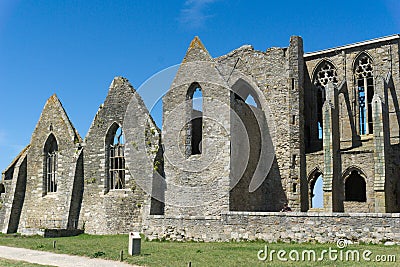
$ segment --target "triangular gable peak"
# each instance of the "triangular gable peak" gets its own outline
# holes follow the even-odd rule
[[[220,72],[217,68],[215,60],[211,57],[209,53],[197,35],[191,42],[184,58],[180,65],[178,70],[170,87],[169,91],[174,88],[178,86],[188,86],[194,82],[202,83],[209,82],[226,86],[227,84]]]
[[[104,109],[112,109],[113,113],[117,113],[119,118],[122,122],[124,116],[127,108],[131,101],[134,96],[140,105],[144,107],[144,110],[148,113],[147,107],[146,107],[144,102],[138,92],[134,88],[131,84],[128,79],[120,76],[114,78],[110,85],[108,93],[104,102],[99,109],[98,113]],[[118,122],[118,117],[114,119]]]
[[[31,139],[31,145],[34,141],[34,137],[38,135],[40,131],[53,132],[68,130],[67,131],[70,141],[78,143],[82,142],[82,139],[70,120],[62,104],[55,93],[46,101],[42,112]],[[56,129],[56,127],[60,127],[64,129]]]
[[[120,125],[122,125],[126,110],[134,95],[138,95],[136,91],[130,83],[128,79],[119,76],[114,78],[109,87],[107,95],[104,101],[100,106],[92,122],[88,132],[85,138],[85,140],[91,135],[95,132],[102,131],[106,131],[115,121]]]
[[[191,42],[184,58],[182,62],[182,64],[189,62],[200,61],[211,61],[213,60],[209,53],[197,35]]]
[[[121,96],[130,98],[127,100],[129,100],[136,91],[130,83],[129,80],[123,77],[119,76],[115,77],[114,78],[110,85],[109,90],[104,103],[105,104],[112,98],[117,95],[121,97]]]

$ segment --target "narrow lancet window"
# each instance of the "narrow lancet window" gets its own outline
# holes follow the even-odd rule
[[[373,71],[372,62],[371,58],[365,54],[361,54],[355,61],[355,77],[357,93],[358,107],[359,133],[362,135],[369,134],[373,134],[372,115],[372,100],[374,93]]]
[[[188,109],[188,114],[189,120],[188,120],[186,132],[187,132],[186,141],[186,156],[201,154],[202,152],[202,134],[203,116],[203,104],[202,89],[198,83],[193,83],[190,87],[187,93]]]
[[[109,135],[108,150],[108,189],[125,189],[125,161],[124,152],[125,144],[123,132],[121,126],[114,130],[115,126],[111,128],[112,134]]]
[[[56,192],[57,190],[57,159],[58,145],[55,136],[51,133],[45,144],[44,149],[44,184],[45,193],[52,192]]]

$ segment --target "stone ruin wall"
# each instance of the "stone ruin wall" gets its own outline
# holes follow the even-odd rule
[[[208,242],[213,241],[239,241],[262,240],[268,242],[309,242],[332,243],[342,239],[358,242],[379,244],[389,241],[400,244],[400,214],[358,213],[320,213],[288,212],[284,213],[274,212],[231,212],[216,216],[187,216],[177,217],[151,216],[144,222],[143,232],[149,240],[200,241]]]
[[[27,175],[25,197],[18,228],[22,233],[24,229],[35,228],[66,228],[75,222],[76,218],[71,218],[71,197],[74,190],[73,186],[76,165],[80,152],[79,144],[82,140],[71,124],[62,106],[57,97],[54,94],[46,103],[38,123],[32,136],[30,148],[27,152]],[[46,141],[50,135],[54,135],[56,139],[58,147],[57,158],[57,192],[46,192],[45,185],[43,181],[44,169],[44,153],[43,148]],[[20,177],[14,177],[16,180]]]
[[[374,92],[380,95],[388,105],[389,121],[388,130],[390,130],[390,146],[387,153],[389,154],[386,166],[388,173],[387,177],[388,191],[395,190],[399,179],[399,166],[400,162],[398,158],[399,128],[399,109],[398,105],[399,97],[395,90],[400,86],[400,78],[399,65],[399,44],[398,40],[387,41],[346,48],[339,48],[331,52],[311,53],[305,55],[306,68],[305,91],[306,105],[305,114],[307,122],[311,128],[311,135],[317,136],[316,119],[316,109],[312,104],[316,103],[315,94],[311,93],[316,88],[311,84],[315,70],[321,62],[326,61],[335,66],[338,80],[338,86],[345,81],[346,83],[339,95],[339,128],[341,156],[341,169],[343,175],[350,169],[356,167],[366,175],[367,197],[367,203],[344,203],[345,212],[374,212],[374,204],[376,200],[376,195],[374,191],[375,167],[374,151],[375,151],[372,135],[357,137],[357,125],[351,126],[349,118],[349,106],[354,117],[353,100],[357,98],[353,68],[354,63],[359,53],[365,53],[373,59]],[[317,168],[323,172],[323,157],[322,146],[320,151],[313,152],[306,155],[308,181],[313,171]],[[387,86],[383,80],[392,77]],[[307,151],[315,151],[315,148],[309,147]],[[316,145],[312,140],[310,146]],[[344,186],[343,178],[340,186]],[[390,194],[389,198],[397,198]],[[387,99],[385,95],[385,89],[387,93]],[[396,199],[388,202],[396,202]]]
[[[137,183],[138,176],[146,177],[150,171],[151,175],[153,171],[152,165],[146,167],[146,156],[136,157],[131,156],[131,160],[135,162],[138,169],[132,168],[132,165],[126,165],[127,169],[125,176],[125,189],[112,189],[108,188],[106,165],[106,137],[111,127],[115,127],[122,126],[125,139],[125,157],[127,162],[131,154],[138,149],[137,146],[144,146],[144,141],[131,140],[127,138],[127,132],[133,130],[128,127],[130,125],[124,125],[125,114],[131,102],[135,102],[133,113],[129,115],[136,118],[137,114],[146,114],[144,104],[141,100],[140,97],[126,79],[121,77],[116,77],[111,84],[106,100],[100,107],[96,115],[90,128],[84,143],[84,188],[85,186],[80,219],[80,227],[84,229],[86,233],[99,234],[124,233],[135,230],[140,231],[142,218],[150,207],[150,200],[146,193]],[[149,121],[147,127],[153,129],[154,134],[158,135],[159,131],[153,122]],[[151,140],[152,145],[154,143],[158,144],[158,138]],[[143,130],[138,133],[144,137],[144,128],[137,127]],[[130,141],[130,145],[126,144]]]
[[[289,202],[290,206],[297,210],[301,209],[300,195],[301,195],[300,181],[304,176],[301,171],[301,166],[304,166],[302,136],[302,114],[301,110],[303,77],[301,65],[303,52],[302,39],[298,37],[291,37],[289,48],[271,48],[264,52],[255,50],[250,46],[244,46],[216,59],[220,65],[222,75],[227,79],[231,74],[229,86],[234,87],[237,80],[243,77],[251,77],[249,84],[256,84],[253,89],[261,91],[260,99],[265,116],[266,124],[269,129],[276,155],[275,159],[266,181],[269,192],[267,196],[267,203],[263,210],[268,211],[280,210],[285,202]],[[235,72],[231,75],[233,67],[236,66]],[[232,159],[233,165],[236,160]]]

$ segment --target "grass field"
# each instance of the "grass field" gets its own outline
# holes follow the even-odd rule
[[[129,256],[127,252],[128,235],[93,236],[84,234],[80,236],[61,238],[24,237],[17,235],[0,235],[0,245],[19,247],[62,253],[115,260],[119,260],[121,250],[123,250],[124,261],[133,264],[148,266],[188,266],[190,261],[193,267],[200,266],[320,266],[394,266],[400,261],[400,246],[366,245],[349,245],[343,249],[338,249],[336,244],[296,244],[255,242],[227,242],[223,243],[181,242],[156,242],[142,241],[141,255],[135,256]],[[259,260],[257,255],[260,250],[264,250],[267,245],[269,253],[267,259],[263,261]],[[277,250],[283,250],[287,253],[281,256],[289,261],[279,261],[277,254]],[[332,250],[332,259],[337,254],[338,260],[329,260],[329,248],[339,251],[335,254]],[[346,257],[351,260],[358,253],[361,261],[346,261]],[[384,263],[378,262],[376,256],[391,261]],[[318,261],[323,250],[327,250],[322,261]],[[299,261],[294,261],[289,258],[296,258],[296,250],[299,255]],[[269,257],[272,250],[276,250],[271,261]],[[316,252],[314,262],[311,250]],[[362,260],[363,252],[365,257],[371,261]],[[56,249],[53,248],[53,241],[56,241]],[[265,253],[261,252],[260,257],[264,257]],[[305,260],[301,260],[303,252]],[[311,260],[307,260],[310,253]],[[370,255],[366,250],[372,251]]]
[[[6,259],[0,258],[0,266],[5,267],[21,267],[19,266],[28,267],[45,267],[48,265],[41,265],[37,264],[29,263],[22,261],[18,261]]]

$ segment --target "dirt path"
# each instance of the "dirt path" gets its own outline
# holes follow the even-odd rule
[[[115,261],[98,259],[94,259],[85,257],[68,255],[64,254],[58,254],[49,252],[32,250],[28,249],[11,247],[4,246],[0,246],[0,258],[4,258],[9,259],[26,261],[27,262],[40,264],[57,266],[64,267],[71,267],[69,266],[78,267],[108,267],[112,266],[119,267],[131,267],[136,265],[128,265],[130,264]]]

